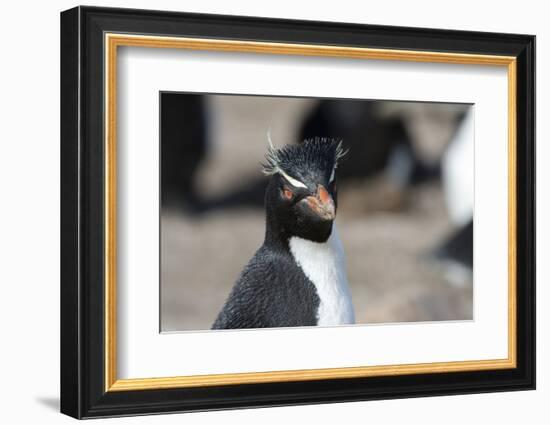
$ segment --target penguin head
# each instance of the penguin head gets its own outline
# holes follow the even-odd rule
[[[336,171],[339,160],[345,155],[341,141],[327,138],[313,138],[296,145],[289,145],[276,149],[270,144],[262,171],[270,177],[266,195],[266,207],[268,211],[268,218],[276,221],[279,229],[290,237],[295,236],[318,242],[325,242],[330,236],[337,206],[337,178]]]

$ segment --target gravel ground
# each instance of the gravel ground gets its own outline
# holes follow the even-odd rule
[[[459,285],[447,282],[442,266],[429,258],[429,253],[452,229],[447,216],[440,185],[436,183],[420,186],[406,193],[394,193],[382,179],[340,187],[337,223],[346,253],[349,279],[357,321],[361,323],[459,320],[472,319],[472,281],[468,279]],[[163,211],[161,217],[161,327],[163,331],[179,331],[209,329],[239,273],[263,241],[264,229],[264,214],[262,210],[241,208],[193,217],[174,210]],[[239,101],[239,97],[216,97],[209,105],[215,116],[211,125],[211,138],[214,142],[208,160],[199,175],[201,190],[205,196],[215,195],[257,173],[265,148],[265,129],[271,127],[275,140],[287,140],[292,134],[298,121],[311,105],[311,101],[296,99],[291,103],[281,99],[258,99],[253,103]],[[448,125],[442,125],[454,111],[442,114],[440,108],[436,112],[435,127],[429,125],[433,110],[427,104],[424,113],[406,110],[416,124],[415,130],[425,143],[431,139],[431,152],[441,150],[441,142],[452,132]]]
[[[440,188],[434,185],[418,189],[412,197],[414,202],[405,213],[370,213],[365,216],[346,212],[346,203],[340,206],[337,222],[346,253],[349,279],[357,321],[361,323],[453,320],[472,319],[472,282],[468,281],[459,286],[451,284],[445,280],[440,265],[428,259],[428,252],[449,232],[449,224],[441,209],[442,199]],[[162,215],[162,331],[170,331],[209,329],[242,268],[262,243],[264,230],[264,217],[261,211],[248,209],[224,213],[215,213],[199,219],[193,219],[172,211]]]

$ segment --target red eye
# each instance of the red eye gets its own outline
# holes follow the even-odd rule
[[[293,193],[290,189],[286,188],[284,188],[282,192],[283,195],[285,199],[289,200],[292,199],[293,195]]]

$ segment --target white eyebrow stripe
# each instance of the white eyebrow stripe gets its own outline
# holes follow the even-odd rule
[[[292,185],[296,187],[306,188],[307,190],[307,186],[303,183],[295,179],[287,174],[281,169],[279,168],[278,170],[285,179]]]
[[[335,171],[336,167],[334,167],[332,171],[329,179],[329,183],[330,183],[334,180],[335,176]]]

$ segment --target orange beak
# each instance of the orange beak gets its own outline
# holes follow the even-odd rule
[[[335,205],[333,199],[324,186],[318,184],[318,188],[316,196],[309,196],[305,198],[305,200],[310,208],[321,218],[324,220],[334,220],[335,216]]]

